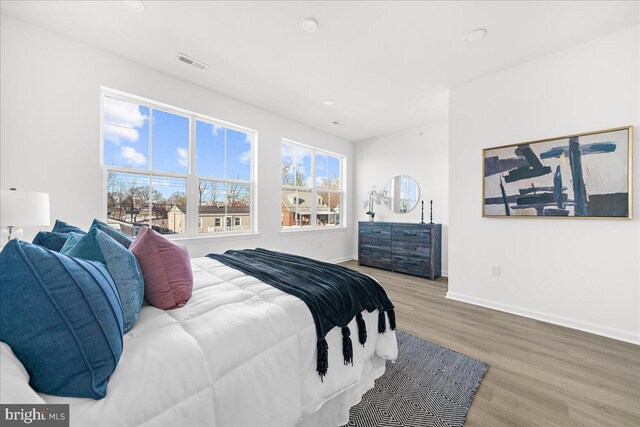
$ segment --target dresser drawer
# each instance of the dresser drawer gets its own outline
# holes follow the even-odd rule
[[[393,255],[413,257],[425,259],[429,258],[431,249],[430,245],[426,243],[409,241],[393,241],[392,246],[392,251]]]
[[[416,226],[412,227],[406,226],[394,226],[392,229],[392,241],[408,241],[417,242],[430,243],[431,239],[431,231],[422,227],[418,227]]]
[[[361,254],[372,255],[378,254],[390,257],[391,253],[391,249],[390,245],[377,243],[376,242],[370,243],[362,242],[361,240],[359,248]]]
[[[360,225],[359,232],[360,239],[375,239],[390,240],[392,228],[389,224],[381,224],[372,223]]]
[[[384,245],[390,248],[391,246],[391,233],[367,233],[365,234],[361,233],[359,237],[360,244]]]
[[[392,259],[390,250],[384,251],[380,251],[360,249],[360,253],[359,258],[358,257],[359,264],[364,265],[381,268],[387,269],[391,269],[392,263]]]
[[[430,259],[422,257],[398,256],[394,254],[392,261],[392,267],[393,271],[411,274],[426,277],[430,276]]]

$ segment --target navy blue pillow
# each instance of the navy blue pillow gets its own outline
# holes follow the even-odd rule
[[[52,395],[101,399],[106,395],[108,381],[119,361],[123,346],[123,323],[122,312],[116,287],[105,267],[101,263],[75,259],[38,246],[12,239],[0,253],[0,340],[8,344],[29,373],[31,385],[36,391]]]
[[[96,228],[105,233],[122,245],[128,249],[133,241],[133,238],[111,227],[107,224],[95,218],[90,228]]]
[[[38,245],[57,252],[61,252],[60,251],[72,233],[64,233],[54,232],[40,231],[34,238],[32,242],[33,244]]]
[[[72,232],[82,234],[86,234],[86,232],[75,226],[70,225],[65,222],[57,219],[52,230],[52,232],[63,233],[68,233]]]

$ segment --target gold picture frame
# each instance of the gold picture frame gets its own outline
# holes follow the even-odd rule
[[[633,188],[632,183],[633,149],[633,125],[613,128],[486,148],[482,150],[482,218],[543,218],[610,219],[632,219]],[[587,163],[586,174],[583,169],[583,162]],[[626,183],[626,192],[622,187]],[[624,143],[627,147],[619,147]]]

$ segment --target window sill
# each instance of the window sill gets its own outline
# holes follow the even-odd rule
[[[178,237],[174,238],[170,238],[171,241],[177,242],[182,244],[197,243],[206,243],[207,241],[226,240],[234,240],[255,239],[259,237],[261,233],[253,232],[248,233],[233,233],[214,235],[192,236]]]
[[[337,227],[315,228],[304,228],[286,229],[282,229],[279,233],[280,236],[287,235],[291,235],[312,233],[336,232],[343,232],[348,230],[348,227]]]

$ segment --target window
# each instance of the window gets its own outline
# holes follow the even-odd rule
[[[281,154],[282,184],[282,229],[334,227],[341,226],[342,205],[344,197],[343,172],[343,157],[286,140],[283,140]]]
[[[108,224],[129,235],[135,236],[144,224],[163,234],[185,236],[230,231],[251,232],[254,221],[251,215],[254,131],[214,121],[180,109],[106,91],[103,95],[103,161],[106,179],[106,214]],[[220,220],[230,209],[236,209],[241,220],[239,226],[222,228]]]
[[[251,177],[252,142],[253,134],[226,126],[214,122],[197,120],[195,125],[196,153],[196,163],[195,167],[199,189],[198,213],[204,222],[213,225],[197,231],[201,232],[239,232],[251,230],[251,196],[252,192]],[[220,227],[220,216],[225,217],[229,215],[237,217],[237,224],[231,225],[232,218],[228,216],[225,229]]]

